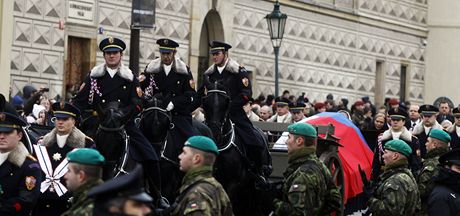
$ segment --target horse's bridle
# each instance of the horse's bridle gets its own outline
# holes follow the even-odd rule
[[[144,116],[148,116],[150,114],[154,111],[159,111],[160,114],[167,117],[168,121],[170,125],[170,129],[173,129],[174,127],[174,123],[172,122],[172,118],[170,112],[165,109],[160,108],[160,107],[159,107],[154,106],[147,108],[142,111],[140,119],[143,119]]]
[[[229,95],[228,95],[226,91],[215,89],[207,91],[207,95],[202,98],[204,99],[208,98],[210,93],[212,93],[220,95],[224,97],[229,100],[229,103],[231,103],[231,99]],[[225,123],[225,121],[218,122],[214,121],[212,121],[208,123],[213,123],[220,126],[221,130],[222,130]],[[227,119],[228,113],[230,108],[230,104],[225,111],[224,118],[225,119]]]

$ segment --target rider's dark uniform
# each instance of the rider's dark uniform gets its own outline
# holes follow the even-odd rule
[[[198,131],[192,126],[191,105],[196,95],[194,87],[193,77],[187,65],[181,60],[177,58],[174,59],[170,68],[166,69],[166,67],[159,57],[149,63],[144,72],[145,80],[139,84],[144,92],[144,98],[148,100],[153,95],[161,93],[163,97],[163,103],[165,104],[167,111],[170,111],[174,128],[170,131],[172,139],[176,146],[182,146],[189,137],[196,135],[198,135]],[[176,52],[176,48],[180,45],[176,42],[169,39],[160,39],[156,41],[159,46],[160,53],[169,53]]]
[[[109,73],[104,63],[93,68],[90,73],[86,78],[84,83],[77,94],[72,101],[80,110],[96,110],[94,106],[108,104],[106,103],[118,101],[122,110],[124,114],[132,112],[134,114],[141,110],[141,102],[140,97],[142,93],[140,89],[138,80],[129,68],[121,64],[113,77]],[[126,131],[130,138],[131,149],[131,153],[136,161],[142,162],[146,176],[149,182],[154,184],[158,188],[160,188],[160,174],[158,162],[158,158],[152,146],[149,142],[135,125],[133,119],[130,119],[125,126]],[[120,39],[108,37],[100,42],[99,47],[102,52],[122,52],[126,47],[125,43]],[[159,190],[151,190],[152,195],[159,199]]]
[[[231,102],[229,110],[229,117],[235,125],[235,130],[236,134],[245,145],[248,151],[247,152],[249,157],[255,164],[257,168],[261,168],[263,164],[269,166],[270,162],[270,158],[266,153],[263,138],[258,134],[243,109],[243,106],[248,102],[252,95],[252,88],[248,73],[245,68],[241,66],[235,61],[229,58],[227,58],[223,71],[219,72],[217,65],[213,64],[204,72],[203,85],[199,90],[198,93],[201,98],[205,93],[206,89],[212,89],[212,87],[216,82],[224,86],[224,89],[231,99]],[[226,52],[231,48],[231,45],[222,42],[214,41],[210,43],[211,49],[211,53]]]

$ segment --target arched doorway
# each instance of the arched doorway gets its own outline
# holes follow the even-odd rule
[[[215,40],[225,41],[223,27],[221,18],[219,14],[216,10],[212,9],[207,14],[202,25],[201,30],[199,42],[198,70],[198,77],[197,75],[198,86],[201,86],[202,82],[202,75],[206,70],[212,63],[209,52],[209,42]]]

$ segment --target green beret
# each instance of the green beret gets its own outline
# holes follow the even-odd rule
[[[303,136],[316,138],[317,136],[317,132],[315,128],[311,125],[307,123],[299,122],[300,123],[295,123],[288,126],[288,131],[289,133]]]
[[[213,140],[207,137],[203,136],[192,136],[186,141],[184,146],[186,146],[194,148],[207,152],[213,153],[217,155],[219,154],[219,152],[217,146]]]
[[[70,162],[81,164],[90,165],[103,165],[105,161],[104,157],[100,154],[97,150],[88,148],[76,148],[67,154],[67,160]]]
[[[449,134],[443,130],[437,129],[432,129],[429,134],[429,137],[437,139],[443,142],[447,143],[451,141],[451,138]]]
[[[385,149],[401,153],[407,157],[409,157],[412,152],[412,150],[410,146],[405,142],[401,140],[391,140],[386,143],[384,147],[385,147]]]

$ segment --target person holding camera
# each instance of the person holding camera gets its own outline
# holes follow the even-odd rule
[[[29,116],[34,118],[36,122],[32,122],[40,125],[53,126],[54,126],[54,124],[52,120],[52,114],[50,111],[51,104],[48,98],[44,93],[49,92],[49,88],[46,88],[42,87],[37,91],[33,91],[31,95],[30,99],[24,102],[24,114],[28,119],[29,124],[31,119]],[[43,106],[45,111],[44,114],[39,115],[39,113],[33,112],[38,110],[38,108],[42,108],[41,107],[37,107],[37,105]],[[41,112],[43,110],[41,109],[40,109]]]

